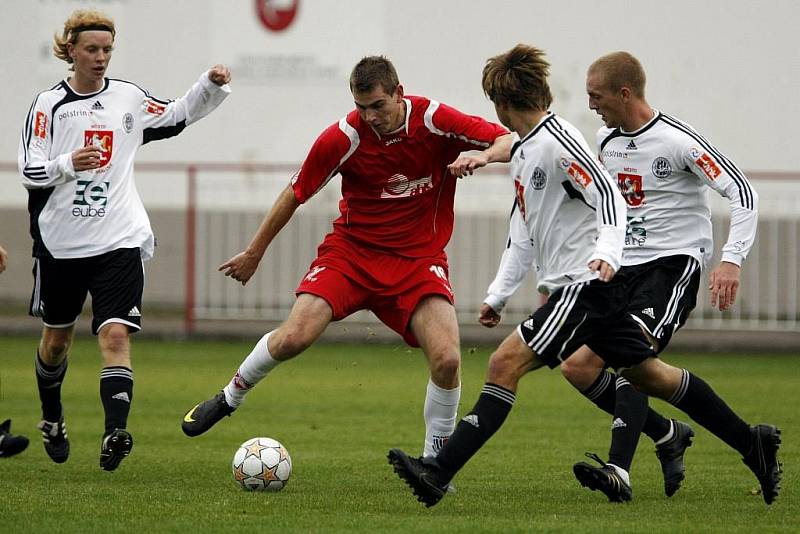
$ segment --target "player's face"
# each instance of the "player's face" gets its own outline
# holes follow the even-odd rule
[[[403,91],[402,86],[398,85],[394,92],[390,94],[379,84],[368,92],[353,92],[354,102],[361,118],[380,134],[387,134],[400,128],[405,123],[405,106],[403,100]]]
[[[612,128],[621,127],[624,116],[624,103],[620,91],[612,91],[605,82],[604,77],[598,73],[591,72],[587,75],[586,88],[589,100],[589,108],[599,114],[607,127]]]
[[[98,30],[80,32],[77,41],[74,45],[68,45],[68,52],[74,63],[75,80],[80,85],[87,85],[96,88],[100,88],[113,51],[113,38],[111,32]]]

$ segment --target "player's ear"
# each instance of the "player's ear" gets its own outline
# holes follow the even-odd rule
[[[399,103],[403,99],[404,95],[404,90],[402,84],[398,84],[395,90],[395,97],[397,102]]]

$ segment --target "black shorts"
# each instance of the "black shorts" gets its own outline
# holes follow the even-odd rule
[[[685,324],[689,314],[696,305],[701,275],[701,264],[693,257],[686,255],[677,255],[657,259],[646,263],[623,267],[618,274],[622,278],[627,289],[628,301],[628,312],[658,343],[657,351],[661,352],[668,345],[673,334]]]
[[[631,367],[656,354],[639,325],[627,311],[626,287],[621,277],[616,276],[611,282],[592,281],[573,284],[560,288],[553,293],[548,300],[517,328],[519,335],[549,368],[556,367],[583,345],[587,345],[610,366],[619,369]]]
[[[131,332],[141,330],[141,313],[144,282],[144,271],[139,248],[127,249],[118,249],[95,257],[69,259],[35,258],[33,270],[34,284],[29,313],[35,317],[41,317],[45,326],[53,328],[66,328],[74,325],[81,312],[88,292],[92,297],[92,332],[96,335],[103,326],[109,323],[125,323]]]

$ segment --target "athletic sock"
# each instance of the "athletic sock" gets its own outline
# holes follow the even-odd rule
[[[486,383],[477,402],[471,411],[459,421],[453,434],[439,452],[436,458],[438,464],[442,470],[442,475],[448,479],[452,478],[501,426],[504,422],[512,407],[515,400],[515,394],[509,390],[494,384]]]
[[[439,387],[429,379],[427,386],[427,390],[424,407],[424,418],[426,430],[423,456],[435,456],[454,431],[461,390],[460,385],[453,389],[448,390]]]
[[[127,421],[133,394],[133,377],[132,370],[123,366],[113,366],[102,369],[100,377],[100,395],[105,413],[105,429],[104,436],[109,435],[114,429],[127,427]]]
[[[615,385],[618,374],[608,371],[602,371],[593,384],[580,392],[601,409],[614,416],[616,399],[616,390]],[[642,432],[654,441],[661,439],[670,432],[671,426],[671,421],[652,409],[648,407],[645,422],[642,428]]]
[[[67,357],[65,356],[61,363],[54,366],[48,365],[41,360],[38,350],[35,365],[38,390],[41,403],[42,417],[45,421],[52,422],[58,422],[62,416],[61,391],[62,383],[68,366]]]
[[[647,415],[648,405],[647,395],[637,391],[625,378],[618,377],[616,381],[616,405],[613,422],[611,427],[612,431],[611,444],[608,463],[627,472],[630,469],[644,421]]]
[[[679,386],[668,401],[672,404],[686,413],[694,420],[744,456],[750,451],[750,428],[713,390],[709,385],[700,378],[683,369],[683,375]]]
[[[268,340],[272,332],[264,335],[241,364],[235,375],[224,389],[225,401],[231,406],[235,408],[239,406],[244,399],[245,395],[273,369],[281,362],[272,358],[268,348]]]

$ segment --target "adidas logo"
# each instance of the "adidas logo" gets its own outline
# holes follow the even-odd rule
[[[93,110],[104,110],[104,108],[100,101],[95,101],[91,108]]]
[[[626,149],[629,150],[637,150],[637,147],[632,138],[631,140],[627,146]]]
[[[523,327],[530,330],[533,330],[534,328],[533,320],[532,319],[528,319],[523,323]]]
[[[653,319],[655,319],[654,311],[652,307],[648,307],[648,308],[643,309],[641,313],[650,317]]]
[[[131,317],[141,317],[141,314],[137,306],[135,306],[129,311],[128,316]]]
[[[112,396],[112,399],[115,399],[123,401],[130,403],[130,399],[128,393],[123,391]]]
[[[463,421],[470,424],[476,428],[479,428],[479,425],[478,416],[474,414],[469,414],[465,416],[462,420]]]
[[[627,427],[627,424],[619,418],[615,418],[613,422],[612,423],[611,428],[612,430],[618,428],[623,428]]]

